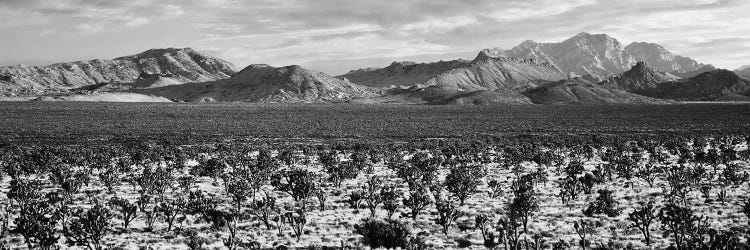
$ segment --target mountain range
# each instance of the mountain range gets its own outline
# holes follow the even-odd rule
[[[656,43],[635,42],[623,47],[617,40],[605,34],[580,33],[559,43],[542,43],[526,41],[508,50],[495,48],[481,50],[473,60],[456,60],[427,63],[395,62],[383,68],[358,69],[339,76],[332,76],[294,65],[277,67],[261,64],[251,65],[239,71],[229,62],[189,48],[152,49],[138,54],[107,60],[96,60],[62,63],[45,66],[12,66],[0,67],[0,94],[7,96],[22,96],[40,100],[149,101],[208,102],[305,102],[390,103],[447,105],[554,104],[669,103],[684,101],[750,101],[750,66],[731,71],[719,69],[684,56],[676,55]]]

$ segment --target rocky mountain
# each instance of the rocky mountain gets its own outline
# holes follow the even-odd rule
[[[539,43],[532,41],[526,41],[515,47],[509,50],[493,49],[495,54],[519,58],[531,58],[549,62],[560,69],[567,74],[572,73],[579,75],[609,75],[618,74],[627,70],[632,65],[636,63],[635,59],[624,51],[621,44],[615,39],[605,34],[591,34],[583,32],[560,43]]]
[[[721,69],[703,73],[692,78],[662,83],[655,88],[642,90],[637,93],[652,97],[691,101],[750,101],[750,80],[744,79],[732,71]]]
[[[494,54],[520,58],[533,58],[542,61],[547,61],[559,68],[564,72],[582,76],[589,75],[595,78],[604,78],[622,73],[628,70],[638,61],[644,61],[659,71],[670,72],[675,74],[692,72],[710,66],[699,63],[692,59],[674,54],[659,44],[635,42],[623,48],[619,41],[605,34],[591,34],[583,32],[564,41],[557,43],[539,43],[528,40],[509,50],[492,49]]]
[[[716,70],[715,66],[709,65],[705,65],[693,71],[686,72],[682,73],[672,73],[677,77],[685,79],[694,77],[698,75]]]
[[[333,77],[326,74],[305,69],[299,66],[275,67],[267,65],[250,65],[230,78],[211,82],[193,83],[156,88],[133,90],[133,92],[164,97],[179,101],[192,102],[233,102],[237,101],[244,102],[342,102],[360,98],[373,97],[379,95],[370,88],[354,84],[346,80]]]
[[[455,60],[451,61],[443,61],[432,63],[395,62],[384,68],[375,68],[354,70],[338,77],[344,78],[361,85],[376,87],[381,87],[402,86],[406,87],[414,85],[416,83],[422,83],[444,72],[454,69],[466,66],[470,62],[462,60]]]
[[[739,75],[745,78],[746,79],[750,79],[750,65],[742,67],[741,67],[735,70],[734,72]]]
[[[662,72],[650,67],[650,64],[643,62],[639,62],[630,69],[630,70],[619,75],[620,76],[611,77],[601,83],[600,85],[613,88],[620,89],[635,93],[640,93],[652,89],[658,88],[659,84],[664,82],[677,81],[679,78],[671,74]]]
[[[579,77],[580,78],[572,78],[560,81],[550,85],[525,92],[523,94],[531,99],[533,103],[550,105],[561,104],[659,104],[670,103],[670,101],[647,97],[635,94],[622,89],[610,87],[591,82]]]
[[[713,67],[712,66],[699,63],[691,58],[675,55],[659,44],[642,42],[633,42],[624,48],[624,51],[634,57],[638,61],[645,62],[658,71],[666,72],[681,73],[693,72],[707,66]]]
[[[132,83],[146,75],[170,74],[179,83],[212,81],[227,78],[237,72],[232,64],[224,60],[187,48],[169,48],[167,49],[153,49],[134,55],[107,60],[100,59],[96,60],[61,63],[45,66],[27,66],[23,65],[0,67],[0,93],[29,94],[63,91],[86,86],[107,83]]]

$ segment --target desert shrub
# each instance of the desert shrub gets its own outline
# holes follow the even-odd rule
[[[576,232],[579,237],[578,245],[584,250],[592,243],[588,240],[592,234],[596,233],[595,229],[596,225],[593,221],[584,220],[582,219],[579,221],[574,221],[574,228]]]
[[[323,178],[319,178],[318,182],[314,191],[313,192],[314,195],[317,199],[320,211],[324,211],[326,208],[326,203],[328,199],[328,194],[327,190],[328,184]]]
[[[120,174],[118,170],[116,168],[112,167],[108,167],[99,173],[99,180],[107,189],[109,193],[113,193],[115,192],[115,188],[120,184]]]
[[[341,184],[344,180],[356,178],[359,175],[360,169],[358,165],[354,164],[350,161],[346,162],[341,162],[338,157],[338,151],[333,151],[323,152],[319,153],[319,160],[328,174],[330,181],[337,187],[341,187]]]
[[[591,194],[594,186],[596,184],[601,183],[601,180],[595,176],[591,173],[585,173],[583,176],[579,177],[579,182],[581,183],[582,191],[586,194]]]
[[[750,199],[748,199],[744,204],[742,208],[742,213],[747,216],[749,223],[748,223],[750,226]]]
[[[552,244],[552,249],[555,250],[566,250],[570,248],[570,244],[569,244],[565,241],[561,239],[559,241]]]
[[[436,208],[438,213],[438,217],[437,217],[435,222],[442,227],[444,234],[447,235],[450,228],[455,222],[459,217],[463,216],[462,212],[458,210],[453,201],[449,199],[443,199],[441,198],[436,201]]]
[[[41,191],[43,182],[37,180],[33,180],[20,178],[18,179],[12,179],[10,183],[10,187],[6,195],[10,199],[15,201],[22,207],[26,204],[35,200],[40,199],[42,195]]]
[[[351,208],[359,209],[360,205],[360,203],[366,195],[363,191],[358,190],[354,190],[356,191],[352,191],[349,195],[349,197],[348,204],[349,202]]]
[[[400,195],[395,186],[391,185],[387,185],[380,189],[380,198],[383,204],[383,208],[387,211],[387,218],[391,218],[395,212],[399,207],[399,199],[398,201]]]
[[[50,177],[50,181],[54,184],[59,185],[66,199],[70,199],[74,195],[82,188],[84,184],[88,182],[89,177],[88,173],[73,170],[70,166],[66,165],[60,165],[52,168]]]
[[[157,218],[155,205],[152,205],[153,201],[151,195],[145,193],[141,193],[141,194],[136,202],[140,211],[145,215],[146,219],[146,226],[147,226],[146,230],[150,232],[153,230],[153,226],[156,219]]]
[[[661,228],[665,233],[665,237],[671,234],[678,250],[687,249],[692,249],[691,245],[693,244],[694,240],[691,236],[697,233],[700,233],[704,228],[701,224],[701,218],[693,214],[691,209],[673,204],[666,204],[660,211],[658,216],[661,223]]]
[[[696,177],[694,175],[696,172],[682,166],[678,165],[674,165],[672,166],[666,167],[663,173],[666,180],[668,184],[668,188],[666,188],[663,192],[666,197],[670,203],[682,202],[683,204],[686,203],[686,197],[690,190],[690,185],[695,182],[693,181]]]
[[[186,193],[189,193],[195,184],[196,179],[194,176],[190,175],[185,175],[177,178],[177,182],[179,187]]]
[[[102,239],[109,233],[110,229],[109,222],[112,216],[109,210],[104,206],[100,204],[95,204],[91,209],[87,210],[79,209],[74,213],[69,225],[64,231],[67,241],[68,246],[84,246],[90,250],[99,250],[103,249]]]
[[[249,178],[251,178],[249,172],[245,170],[239,170],[242,168],[235,168],[234,172],[223,176],[225,190],[233,200],[235,205],[234,209],[238,211],[242,211],[242,203],[247,200],[250,196],[254,196],[253,188],[251,186]]]
[[[20,214],[14,220],[16,227],[12,232],[22,235],[29,249],[39,248],[40,249],[51,249],[57,242],[59,237],[57,234],[57,225],[60,220],[60,216],[51,204],[41,201],[35,201],[26,204],[20,211]]]
[[[490,189],[490,191],[488,191],[488,196],[491,198],[495,198],[501,195],[502,193],[502,185],[498,180],[494,179],[493,179],[488,182],[488,186]]]
[[[398,248],[407,249],[410,245],[410,229],[403,223],[397,220],[385,219],[387,220],[381,220],[373,218],[366,218],[361,224],[355,225],[355,232],[358,234],[363,236],[363,243],[368,246],[374,249],[377,248],[388,248],[393,249]]]
[[[424,152],[418,152],[413,155],[411,159],[408,160],[408,164],[399,164],[396,168],[396,172],[398,177],[406,181],[409,186],[418,185],[430,186],[435,179],[437,172],[442,162],[442,160],[436,157],[432,157]]]
[[[527,226],[530,218],[539,208],[539,203],[532,182],[523,176],[517,180],[516,180],[512,186],[514,197],[507,206],[507,210],[509,214],[509,217],[518,218],[523,226],[524,229],[524,233],[527,233]]]
[[[289,170],[274,174],[271,179],[271,185],[274,186],[277,190],[288,193],[294,200],[302,203],[302,209],[306,211],[306,203],[317,187],[316,187],[319,177],[316,173],[299,168]]]
[[[159,214],[163,219],[166,224],[167,222],[167,231],[171,231],[175,221],[180,214],[182,214],[184,209],[186,205],[184,198],[180,197],[180,198],[168,200],[164,202],[159,203],[154,209],[155,213]]]
[[[460,205],[463,205],[465,201],[477,188],[482,183],[482,178],[486,173],[486,169],[481,165],[470,165],[468,166],[463,166],[452,168],[446,177],[445,182],[446,189],[452,193],[460,202]]]
[[[135,180],[137,184],[140,188],[140,192],[143,194],[159,198],[160,201],[163,200],[166,190],[171,187],[174,180],[171,170],[165,168],[157,167],[153,167],[146,165],[143,169],[139,176],[136,177]]]
[[[582,212],[588,216],[592,216],[595,214],[604,214],[610,217],[615,217],[619,215],[620,211],[617,205],[617,201],[613,197],[613,191],[609,190],[598,190],[599,196]]]
[[[651,238],[650,227],[656,217],[655,211],[653,203],[647,203],[636,209],[629,214],[628,218],[631,222],[631,227],[636,228],[642,233],[647,246],[650,246],[651,242]]]
[[[654,182],[658,175],[661,171],[659,167],[656,165],[652,163],[636,168],[638,169],[635,172],[635,176],[643,180],[648,184],[650,188],[654,188],[653,187]]]
[[[285,214],[286,220],[287,222],[291,227],[298,241],[299,241],[304,231],[304,227],[307,223],[308,222],[304,210],[298,210],[295,212],[289,212]]]
[[[409,197],[403,200],[403,204],[411,210],[410,217],[415,220],[421,211],[432,203],[430,199],[429,191],[425,187],[419,186],[414,187],[410,187]]]
[[[364,199],[368,208],[370,212],[371,217],[375,217],[377,207],[383,201],[380,192],[384,184],[383,183],[381,177],[376,176],[372,176],[367,182],[367,184],[363,187],[365,196]]]
[[[133,204],[128,200],[124,198],[116,197],[112,197],[109,202],[110,206],[112,206],[115,211],[119,212],[119,216],[122,221],[122,225],[124,229],[128,229],[130,223],[135,219],[137,214],[138,208],[137,204]]]
[[[255,200],[251,205],[250,212],[263,222],[267,229],[271,231],[271,220],[273,215],[279,213],[276,204],[276,199],[272,196],[267,194],[259,200]]]
[[[209,211],[215,210],[217,207],[219,202],[215,198],[206,196],[206,194],[200,190],[196,190],[189,193],[185,210],[187,214],[198,215],[202,217],[203,219],[208,220],[209,215]]]
[[[208,239],[199,235],[198,231],[192,230],[188,230],[185,234],[185,235],[187,239],[185,243],[189,249],[194,250],[200,250],[204,249],[202,246],[208,242]]]
[[[203,160],[199,161],[199,164],[192,167],[190,171],[192,175],[202,177],[210,177],[214,179],[214,180],[222,174],[227,165],[224,160],[216,157]]]
[[[472,243],[471,242],[468,238],[462,237],[460,238],[456,238],[456,240],[455,240],[457,244],[458,248],[467,248],[471,247]]]

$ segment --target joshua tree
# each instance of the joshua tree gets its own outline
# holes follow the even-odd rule
[[[650,226],[656,217],[655,211],[653,203],[648,203],[643,205],[639,208],[630,213],[628,219],[632,222],[631,227],[637,228],[643,235],[647,246],[650,246],[651,242]]]

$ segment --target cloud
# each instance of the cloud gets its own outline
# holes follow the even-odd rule
[[[380,62],[385,58],[438,58],[443,55],[448,59],[457,53],[467,54],[488,47],[508,48],[528,39],[546,42],[560,41],[582,31],[609,34],[625,43],[632,41],[657,42],[675,52],[724,67],[737,66],[743,58],[750,58],[745,41],[728,42],[750,32],[750,18],[743,10],[750,9],[750,2],[743,0],[573,0],[566,1],[552,0],[409,0],[127,0],[1,0],[0,5],[0,31],[23,33],[25,29],[50,37],[65,35],[69,31],[86,35],[128,29],[136,31],[149,30],[173,37],[175,42],[214,52],[233,61],[239,66],[252,63],[320,65],[340,73],[352,68],[375,66],[362,63]],[[153,38],[134,35],[121,43],[145,42]]]

